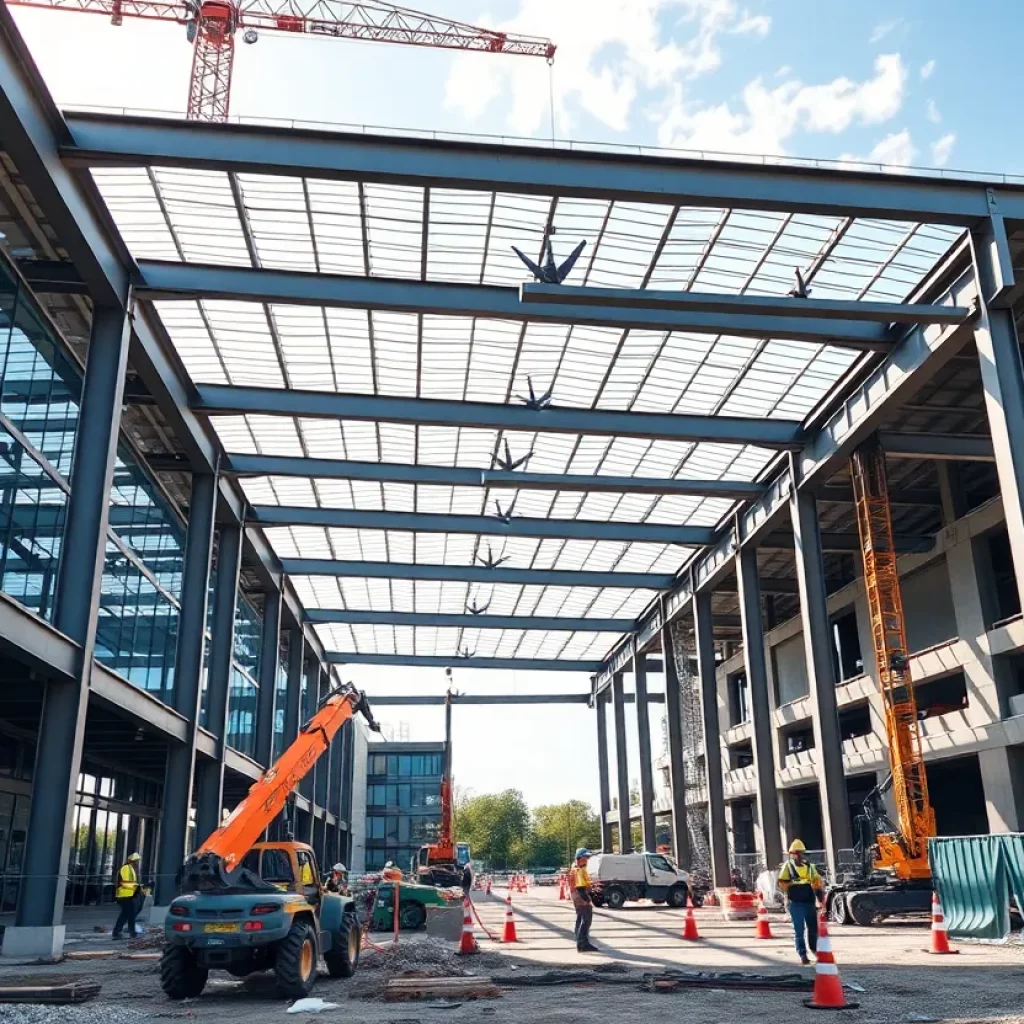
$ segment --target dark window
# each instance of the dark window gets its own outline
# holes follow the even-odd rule
[[[919,719],[926,719],[962,710],[968,707],[968,697],[964,673],[961,671],[934,681],[915,686]]]
[[[294,881],[291,863],[285,851],[274,849],[265,849],[263,852],[261,868],[261,876],[266,882],[290,884]]]
[[[809,723],[805,725],[799,725],[790,727],[782,732],[783,754],[793,754],[813,749],[815,745],[813,730]]]
[[[846,740],[869,735],[872,731],[870,709],[868,703],[864,703],[844,708],[839,713],[839,722],[841,739]]]
[[[729,767],[732,769],[739,769],[753,764],[753,758],[752,745],[749,741],[732,745],[729,748]]]
[[[833,647],[833,660],[837,675],[837,679],[841,682],[863,674],[864,670],[858,630],[856,612],[851,609],[832,619]]]
[[[399,763],[399,759],[398,755],[387,755],[387,775],[390,777],[396,777],[399,773],[398,765]]]
[[[259,868],[259,850],[250,850],[243,859],[241,867],[244,869],[258,874]]]
[[[1000,621],[1021,614],[1021,609],[1007,530],[1002,527],[992,530],[986,534],[988,556],[990,561],[992,588],[992,596],[995,606],[992,616],[993,621]]]
[[[656,855],[649,855],[647,859],[651,867],[656,870],[671,872],[674,870],[672,866],[664,856]]]
[[[402,784],[397,787],[397,806],[401,808],[409,808],[411,805],[411,786],[407,784]]]
[[[736,726],[749,721],[748,686],[746,673],[736,673],[728,677],[728,689],[730,713],[730,725]]]
[[[399,775],[402,777],[409,777],[412,773],[412,757],[409,755],[401,755],[399,758]]]

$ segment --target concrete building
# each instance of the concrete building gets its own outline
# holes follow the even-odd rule
[[[0,817],[6,952],[48,955],[62,946],[64,904],[97,889],[126,847],[140,845],[163,905],[186,852],[213,830],[345,666],[449,667],[565,672],[574,692],[465,696],[478,703],[590,703],[596,718],[605,848],[631,827],[626,704],[637,707],[641,828],[648,847],[657,839],[650,703],[666,703],[669,813],[676,848],[687,861],[692,834],[715,882],[727,879],[731,843],[773,862],[794,830],[818,838],[830,868],[851,845],[851,809],[885,769],[847,460],[873,437],[885,450],[909,624],[909,650],[940,830],[1020,828],[1024,551],[1024,376],[1016,326],[1024,303],[1024,186],[1011,180],[877,173],[854,168],[702,161],[662,155],[59,111],[6,7],[0,5],[0,728]],[[351,726],[299,788],[289,817],[327,861],[374,864],[388,843],[389,772],[383,770],[384,836],[352,843],[361,732]],[[512,246],[542,253],[556,231],[589,242],[567,285],[527,282]],[[612,818],[609,732],[615,735],[617,807]],[[413,693],[390,702],[439,703]]]

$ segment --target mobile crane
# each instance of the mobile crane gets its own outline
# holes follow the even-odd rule
[[[454,842],[453,834],[453,808],[451,724],[453,692],[450,685],[445,696],[445,760],[441,786],[441,820],[436,843],[423,845],[418,852],[416,864],[416,874],[422,884],[444,887],[460,885],[464,866],[471,858],[468,844]],[[450,682],[451,669],[446,670]]]
[[[935,816],[929,800],[916,698],[910,674],[904,617],[887,486],[885,453],[875,438],[856,450],[850,462],[876,664],[884,707],[891,775],[866,798],[862,815],[855,820],[856,843],[862,859],[859,870],[830,888],[825,900],[833,922],[867,925],[886,916],[927,910],[931,899],[931,873],[927,854],[928,837],[936,835]],[[884,810],[883,795],[891,788],[898,819],[893,823]]]
[[[165,944],[160,963],[161,988],[172,999],[194,998],[203,991],[210,969],[222,969],[239,978],[261,970],[274,970],[280,994],[291,997],[307,996],[315,981],[318,960],[322,956],[332,977],[350,977],[356,969],[362,939],[352,898],[324,890],[313,849],[305,843],[257,841],[285,807],[289,795],[319,759],[341,727],[359,712],[374,731],[379,731],[364,694],[347,684],[328,693],[292,743],[252,787],[247,796],[184,864],[179,875],[182,894],[171,902],[165,922]]]

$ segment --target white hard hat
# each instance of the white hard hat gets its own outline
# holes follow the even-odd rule
[[[127,859],[129,861],[140,861],[142,856],[137,852],[132,852]]]
[[[334,865],[332,871],[340,873],[347,873],[347,869],[344,864],[339,862]]]

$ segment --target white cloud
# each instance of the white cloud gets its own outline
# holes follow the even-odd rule
[[[887,166],[902,167],[911,165],[917,152],[913,144],[910,131],[905,129],[897,133],[892,133],[886,136],[876,144],[868,155],[867,160],[873,163],[879,163]]]
[[[935,102],[933,99],[928,99],[926,106],[926,116],[929,121],[934,124],[937,124],[941,122],[941,115]]]
[[[891,34],[903,25],[903,18],[897,18],[878,23],[875,27],[870,38],[872,44],[879,42]]]
[[[946,133],[931,146],[932,163],[938,167],[943,167],[947,165],[951,156],[956,140],[956,135],[953,133]]]
[[[841,133],[854,123],[871,124],[884,122],[894,116],[902,106],[907,73],[899,54],[879,55],[875,62],[873,77],[859,83],[844,77],[820,85],[806,85],[794,79],[769,90],[758,77],[743,89],[741,110],[733,110],[728,103],[710,107],[696,108],[686,103],[682,87],[677,84],[659,129],[659,141],[662,145],[733,153],[784,154],[787,140],[798,131],[817,133]]]
[[[595,118],[613,130],[626,131],[640,89],[666,88],[682,79],[692,79],[716,71],[722,62],[720,39],[725,34],[761,35],[770,31],[770,19],[741,8],[735,0],[520,0],[517,16],[497,27],[507,31],[548,36],[559,43],[553,71],[559,133],[570,133],[566,102],[571,98]],[[512,95],[511,128],[521,134],[533,134],[547,124],[550,106],[548,77],[534,61],[518,60],[497,61],[481,55],[463,54],[456,61],[447,83],[445,105],[461,111],[468,119],[480,118],[500,95]],[[668,34],[663,30],[667,20],[671,26]]]
[[[936,68],[936,61],[932,59],[923,64],[919,72],[921,80],[928,80],[933,74]]]

